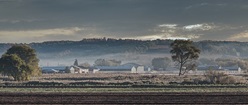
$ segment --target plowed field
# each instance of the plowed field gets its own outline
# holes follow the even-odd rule
[[[248,104],[248,93],[237,93],[239,92],[233,93],[175,93],[149,92],[143,92],[139,93],[0,93],[0,104]]]

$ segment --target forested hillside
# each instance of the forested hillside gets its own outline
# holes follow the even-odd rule
[[[147,40],[142,40],[122,39],[118,39],[102,38],[100,39],[84,39],[80,41],[51,41],[40,43],[30,43],[29,45],[34,48],[37,52],[40,59],[44,64],[50,60],[57,62],[62,62],[62,60],[66,61],[66,60],[70,59],[70,61],[77,58],[81,59],[85,62],[92,62],[98,58],[103,58],[116,59],[129,61],[145,60],[144,56],[147,57],[147,60],[151,61],[151,58],[156,57],[161,57],[169,55],[170,48],[170,44],[173,40],[151,40],[153,41]],[[217,55],[227,57],[248,57],[248,42],[241,42],[219,41],[201,41],[194,43],[197,47],[201,49],[201,55]],[[9,44],[0,44],[0,52],[3,53],[13,44],[7,43]]]

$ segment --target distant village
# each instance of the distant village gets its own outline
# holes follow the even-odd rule
[[[127,63],[115,66],[87,66],[79,65],[77,60],[75,60],[75,61],[72,65],[68,66],[45,66],[41,67],[42,71],[42,73],[46,74],[47,73],[70,73],[74,74],[79,73],[79,74],[98,73],[130,73],[149,74],[178,74],[179,70],[177,67],[167,66],[169,67],[163,68],[155,68],[151,66],[142,65],[135,63]],[[198,65],[195,70],[191,70],[187,72],[187,74],[196,75],[203,75],[206,71],[211,70],[213,70],[226,73],[227,74],[231,74],[235,75],[236,74],[240,74],[244,73],[244,69],[243,71],[239,66],[227,66],[223,67],[218,65],[210,65],[204,64],[202,65]]]

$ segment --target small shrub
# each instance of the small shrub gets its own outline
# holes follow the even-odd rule
[[[240,78],[233,76],[228,75],[223,72],[214,71],[210,70],[211,71],[207,71],[205,74],[206,80],[213,84],[232,84],[241,83],[242,78]]]
[[[209,84],[208,80],[207,82],[204,76],[198,76],[200,75],[195,76],[191,75],[186,75],[182,78],[180,78],[176,80],[175,79],[172,81],[168,82],[168,84]]]
[[[194,78],[193,81],[195,84],[209,84],[210,82],[206,80],[207,79],[200,77],[202,78]]]
[[[236,78],[233,76],[223,76],[225,77],[221,77],[219,81],[220,84],[233,84],[237,83]]]

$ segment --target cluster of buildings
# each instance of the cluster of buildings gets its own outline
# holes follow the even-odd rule
[[[223,67],[218,65],[199,65],[197,68],[197,73],[205,73],[206,70],[213,70],[226,73],[227,74],[238,74],[243,73],[242,69],[237,65],[233,66],[227,66]]]
[[[151,68],[146,66],[141,65],[134,63],[127,63],[122,65],[116,66],[94,66],[88,67],[80,66],[76,63],[73,63],[75,64],[70,66],[65,67],[65,66],[48,67],[42,67],[42,72],[45,73],[149,73],[151,70]]]
[[[137,64],[135,63],[127,63],[122,65],[116,66],[94,66],[88,67],[80,66],[76,63],[73,64],[73,65],[65,67],[65,66],[47,67],[42,67],[42,72],[45,73],[148,73],[167,74],[177,74],[179,73],[179,69],[174,67],[167,67],[167,69],[165,70],[153,70],[153,68],[151,67],[146,66]],[[208,70],[213,70],[223,72],[227,74],[239,74],[243,73],[243,72],[239,66],[221,67],[223,66],[213,65],[199,65],[196,70],[192,70],[187,73],[196,74],[203,74]]]

